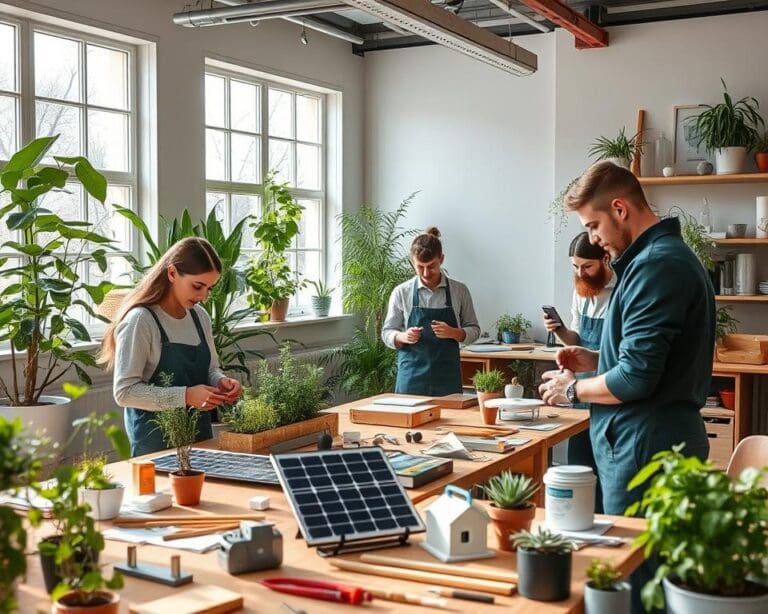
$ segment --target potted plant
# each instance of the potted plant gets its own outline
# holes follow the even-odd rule
[[[258,364],[255,379],[255,387],[244,391],[243,397],[224,419],[230,429],[219,434],[219,447],[230,451],[251,452],[267,451],[274,444],[308,435],[328,432],[332,435],[338,434],[338,414],[319,414],[320,409],[324,408],[327,389],[322,379],[323,368],[310,364],[300,364],[292,354],[288,343],[281,348],[277,369],[273,367],[265,360]]]
[[[597,161],[606,160],[629,170],[632,158],[636,155],[642,153],[643,142],[640,138],[640,132],[629,139],[626,134],[623,126],[618,135],[612,139],[602,136],[598,137],[591,145],[589,151],[589,156],[596,157]]]
[[[107,268],[106,252],[113,241],[92,231],[88,222],[63,217],[45,208],[44,198],[51,192],[64,189],[73,171],[89,195],[102,206],[106,197],[107,182],[84,157],[52,157],[58,166],[39,166],[59,136],[36,138],[12,156],[0,174],[1,193],[11,200],[0,209],[3,224],[15,237],[3,244],[3,250],[16,265],[4,264],[0,273],[0,283],[5,287],[0,305],[0,340],[10,344],[10,379],[0,377],[0,413],[7,418],[21,417],[23,423],[36,430],[44,429],[53,442],[64,442],[69,424],[69,398],[45,394],[47,390],[73,369],[82,382],[91,383],[84,367],[96,367],[95,359],[89,352],[78,349],[74,343],[92,341],[88,331],[74,312],[82,308],[96,318],[92,305],[98,305],[113,285],[108,282],[92,285],[84,283],[81,274],[84,267],[94,263],[104,272]]]
[[[518,313],[513,316],[509,314],[502,314],[496,322],[495,326],[502,336],[502,342],[510,344],[519,343],[521,334],[524,334],[532,325],[531,321],[525,318],[522,313]]]
[[[718,345],[722,345],[725,339],[726,335],[736,333],[738,329],[739,320],[732,315],[732,307],[729,305],[717,307],[716,314],[716,328],[715,332],[716,342]]]
[[[329,313],[332,301],[332,296],[334,288],[326,286],[322,280],[308,282],[315,288],[315,293],[311,298],[312,306],[315,316],[320,317],[327,317]]]
[[[755,162],[759,173],[768,173],[768,132],[764,132],[761,136],[759,136],[754,145],[755,157]]]
[[[573,542],[567,538],[540,526],[537,532],[521,531],[511,537],[517,549],[516,557],[518,580],[518,593],[527,598],[539,601],[558,601],[566,599],[570,596],[570,590]]]
[[[713,257],[713,252],[715,248],[715,244],[706,231],[696,218],[679,207],[675,206],[670,209],[668,215],[674,215],[679,218],[681,227],[681,234],[684,241],[697,257],[707,271],[713,271],[715,268],[715,263]]]
[[[192,444],[196,441],[199,410],[182,407],[177,407],[155,412],[154,422],[157,428],[161,431],[164,441],[169,448],[175,448],[177,457],[177,470],[169,474],[172,490],[177,504],[192,506],[199,504],[205,476],[203,471],[194,470],[191,465],[191,452]],[[165,373],[160,373],[161,379],[164,386],[172,386],[172,375]]]
[[[303,209],[290,193],[286,184],[274,184],[274,175],[270,173],[265,180],[261,214],[258,221],[252,223],[253,234],[259,254],[251,259],[247,265],[246,276],[250,292],[248,299],[251,305],[258,308],[270,310],[270,320],[275,321],[285,321],[289,300],[302,285],[296,273],[292,271],[285,253],[291,246],[294,238],[299,232],[299,223]]]
[[[8,420],[0,415],[0,492],[13,491],[29,486],[41,470],[41,441],[30,436],[25,432],[20,419]],[[15,592],[17,580],[26,572],[26,553],[27,535],[23,519],[13,508],[0,504],[0,614],[10,614],[18,609]]]
[[[654,577],[642,588],[642,599],[646,608],[667,606],[669,614],[727,612],[731,614],[768,612],[768,587],[754,582],[766,580],[766,527],[768,523],[768,490],[759,484],[766,470],[748,468],[736,479],[731,479],[726,473],[695,457],[682,456],[683,444],[658,453],[628,484],[630,490],[651,481],[641,499],[626,510],[628,516],[641,512],[647,520],[645,529],[635,540],[636,545],[644,547],[646,557],[656,553],[661,563]]]
[[[758,128],[765,125],[758,111],[760,103],[753,97],[744,97],[734,102],[727,90],[726,82],[721,78],[723,89],[723,102],[715,105],[703,105],[706,109],[692,120],[693,124],[693,136],[697,146],[704,145],[707,151],[715,153],[716,174],[735,174],[743,172],[747,151],[753,147],[758,138]]]
[[[586,573],[589,580],[585,585],[584,597],[586,614],[629,614],[631,606],[631,588],[629,583],[621,581],[622,573],[609,563],[598,559],[593,559]]]
[[[516,383],[518,387],[515,391],[519,392],[522,387],[521,393],[513,396],[519,397],[523,397],[527,396],[532,398],[535,396],[533,393],[536,387],[535,378],[535,371],[533,361],[527,360],[513,360],[507,367],[512,376],[511,381],[514,385]]]
[[[514,550],[509,536],[522,530],[530,530],[531,524],[535,515],[535,506],[531,501],[532,497],[538,491],[539,486],[533,483],[531,478],[507,471],[491,478],[483,487],[484,492],[492,502],[488,509],[488,513],[494,524],[498,549],[505,551]]]
[[[476,390],[482,418],[485,424],[495,424],[498,411],[498,408],[485,407],[485,402],[490,399],[502,397],[504,384],[504,374],[499,370],[491,370],[484,372],[478,371],[472,378],[473,383]]]

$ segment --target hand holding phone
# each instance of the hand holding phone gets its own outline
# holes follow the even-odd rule
[[[553,330],[564,326],[564,322],[557,311],[554,306],[547,305],[543,305],[542,308],[547,318],[555,324],[555,328]]]

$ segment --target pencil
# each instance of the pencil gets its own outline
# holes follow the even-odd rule
[[[437,608],[449,609],[449,601],[441,597],[427,596],[411,593],[404,593],[374,589],[369,589],[365,589],[374,598],[390,601]]]
[[[163,536],[163,541],[170,541],[207,535],[223,531],[237,529],[239,525],[236,523],[232,523],[228,524],[223,524],[202,528],[183,530]]]

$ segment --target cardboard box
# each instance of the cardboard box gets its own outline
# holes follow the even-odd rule
[[[439,405],[418,405],[413,407],[391,406],[371,404],[350,409],[350,416],[351,422],[359,424],[367,424],[406,428],[411,428],[440,419],[441,411]]]

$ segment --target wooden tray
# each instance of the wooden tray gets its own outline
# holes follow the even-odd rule
[[[716,357],[719,362],[728,363],[762,365],[768,363],[768,335],[729,334],[725,336],[723,342],[716,347]]]
[[[318,417],[254,434],[246,434],[229,431],[223,431],[219,434],[218,441],[220,449],[236,452],[255,453],[269,453],[269,448],[280,443],[306,436],[329,433],[332,437],[338,435],[338,414],[334,413],[319,414]]]

